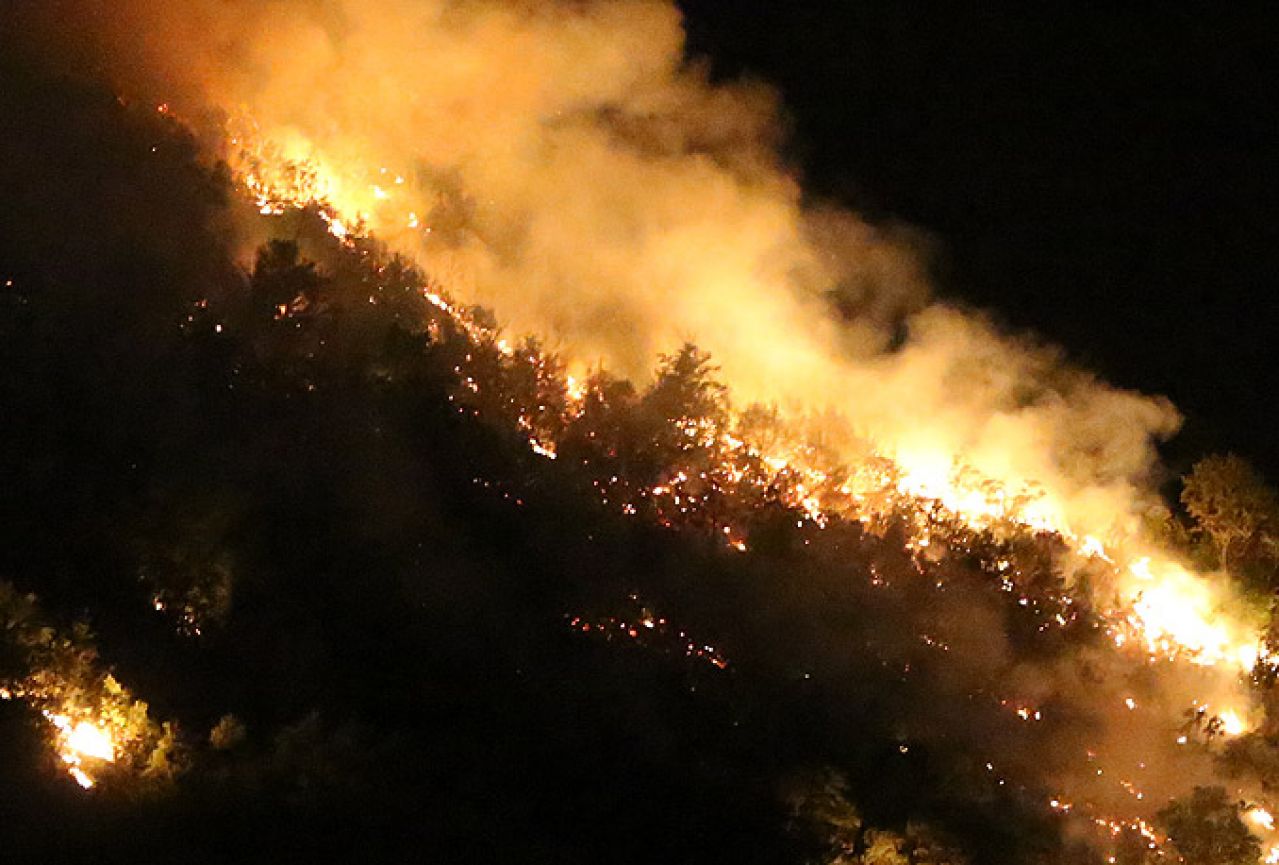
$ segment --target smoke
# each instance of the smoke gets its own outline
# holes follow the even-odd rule
[[[777,156],[783,125],[773,94],[759,85],[711,83],[702,69],[685,61],[680,15],[669,2],[446,2],[442,0],[237,0],[172,4],[82,2],[58,7],[57,20],[86,19],[104,40],[95,54],[126,86],[197,115],[210,108],[250,120],[289,157],[313,159],[325,168],[331,197],[347,212],[362,212],[382,237],[415,255],[442,285],[463,299],[491,306],[511,330],[542,332],[580,363],[600,362],[625,375],[642,376],[657,354],[692,339],[714,355],[739,402],[759,400],[810,410],[834,410],[909,468],[944,475],[956,458],[1017,491],[1038,484],[1045,519],[1078,532],[1106,532],[1129,518],[1154,466],[1152,442],[1177,430],[1179,416],[1167,402],[1117,390],[1067,366],[1054,351],[1002,334],[982,317],[929,301],[927,264],[916,236],[827,206],[807,207],[798,179]]]

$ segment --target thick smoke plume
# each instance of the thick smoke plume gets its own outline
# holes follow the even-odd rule
[[[771,93],[759,86],[711,84],[703,70],[685,63],[680,15],[669,2],[445,2],[441,0],[239,0],[169,4],[84,2],[56,7],[57,21],[89,20],[104,64],[124,85],[194,115],[212,108],[253,127],[290,157],[314,160],[324,168],[330,197],[398,247],[412,251],[443,286],[466,300],[490,305],[512,330],[545,333],[577,360],[635,376],[649,368],[655,354],[692,339],[714,354],[737,398],[839,413],[921,478],[945,477],[956,458],[1019,492],[1033,482],[1046,494],[1037,506],[1054,525],[1099,535],[1126,521],[1153,465],[1152,441],[1175,432],[1179,418],[1168,402],[1117,390],[1069,367],[1052,351],[1001,334],[981,318],[929,300],[925,263],[908,233],[868,224],[849,212],[807,205],[796,177],[778,160],[779,112]]]

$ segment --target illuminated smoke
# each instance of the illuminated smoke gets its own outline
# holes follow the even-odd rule
[[[771,94],[760,87],[714,85],[683,61],[682,25],[673,4],[649,0],[591,3],[293,0],[109,5],[85,0],[99,26],[116,30],[111,52],[123,77],[193,118],[211,104],[225,113],[238,144],[261,148],[262,183],[287,160],[310,162],[311,173],[287,180],[333,202],[341,234],[361,218],[384,239],[413,253],[455,297],[491,305],[512,330],[542,332],[582,365],[601,361],[624,375],[642,376],[656,355],[691,338],[714,356],[739,403],[760,399],[803,411],[834,410],[899,461],[922,492],[942,495],[957,464],[1000,482],[1013,494],[1036,491],[1034,519],[1081,535],[1128,531],[1151,465],[1153,440],[1176,430],[1177,415],[1167,402],[1117,390],[1063,364],[1055,351],[1001,334],[980,317],[929,301],[924,269],[910,236],[826,207],[805,207],[798,182],[776,157],[777,111]],[[886,352],[899,326],[908,334],[903,345]]]

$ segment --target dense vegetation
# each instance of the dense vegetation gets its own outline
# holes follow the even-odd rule
[[[732,419],[712,362],[690,345],[662,359],[651,382],[632,384],[599,371],[572,396],[558,359],[531,340],[504,351],[482,311],[453,315],[423,296],[424,275],[370,242],[339,244],[312,211],[261,221],[177,124],[99,89],[8,67],[0,70],[0,114],[12,121],[0,137],[0,526],[0,684],[27,697],[0,701],[0,822],[6,854],[56,861],[272,861],[318,855],[363,861],[988,863],[1098,861],[1044,805],[1057,759],[1048,743],[1089,721],[1070,714],[1030,730],[995,699],[1007,658],[1050,661],[1103,640],[1095,616],[1068,596],[1052,563],[1061,541],[1024,531],[982,532],[890,503],[879,522],[816,521],[785,494],[793,478],[757,462],[742,476],[725,471],[720,428],[761,440],[789,433],[763,408]],[[1274,499],[1240,462],[1207,461],[1186,486],[1185,513],[1164,525],[1168,538],[1269,588],[1274,575]],[[81,792],[60,768],[39,710],[73,694],[108,700],[138,733],[93,791]],[[1168,832],[1190,862],[1255,861],[1234,804],[1209,788],[1167,811]],[[1232,751],[1239,772],[1256,772],[1270,745],[1252,736]],[[935,523],[926,555],[904,541],[919,519]],[[997,742],[1007,784],[986,764]],[[529,440],[555,444],[556,460],[533,451]]]

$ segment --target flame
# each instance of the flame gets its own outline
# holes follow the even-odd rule
[[[1125,585],[1131,611],[1128,622],[1143,638],[1151,652],[1159,654],[1181,653],[1195,663],[1207,666],[1223,664],[1247,673],[1253,669],[1261,656],[1257,631],[1228,615],[1210,583],[1174,562],[1166,560],[1155,561],[1151,556],[1143,556],[1129,563]]]
[[[113,763],[116,756],[116,747],[111,733],[104,727],[83,719],[74,723],[68,715],[44,711],[44,715],[58,732],[58,748],[60,757],[67,767],[67,771],[80,786],[86,789],[93,787],[96,782],[85,767],[95,762]]]
[[[1263,656],[1258,626],[1226,611],[1217,587],[1169,558],[1150,553],[1134,556],[1118,580],[1119,602],[1112,614],[1137,635],[1152,655],[1177,655],[1203,666],[1220,665],[1250,673]],[[900,493],[934,501],[976,529],[1005,519],[1033,530],[1054,532],[1070,543],[1080,557],[1115,565],[1117,559],[1095,535],[1076,536],[1055,506],[1045,498],[1010,497],[1002,486],[967,478],[939,456],[918,452],[907,455],[897,487]],[[1127,638],[1116,640],[1121,646]]]
[[[901,467],[901,477],[896,487],[900,493],[922,499],[935,501],[973,527],[984,528],[1002,520],[1009,520],[1033,530],[1048,531],[1061,531],[1061,521],[1050,503],[1042,498],[1030,499],[1028,490],[1017,496],[1005,488],[955,466],[952,460],[942,452],[896,451],[892,459]]]
[[[1230,737],[1236,737],[1241,735],[1248,730],[1248,725],[1238,712],[1232,709],[1228,709],[1219,713],[1217,717],[1221,722],[1221,728],[1223,733]]]
[[[81,721],[72,728],[66,739],[66,745],[70,751],[80,756],[113,762],[115,758],[115,751],[113,742],[109,733],[105,730],[86,721]]]
[[[1251,809],[1246,812],[1245,816],[1252,824],[1269,832],[1274,831],[1275,825],[1273,815],[1266,809],[1259,806]]]
[[[404,229],[417,230],[422,228],[419,214],[396,190],[405,183],[403,176],[395,173],[393,188],[383,186],[390,169],[369,170],[355,163],[334,158],[305,136],[293,129],[278,129],[266,136],[255,120],[242,110],[227,123],[228,162],[255,203],[261,216],[278,216],[289,210],[315,208],[335,238],[346,242],[371,231],[392,237]]]

